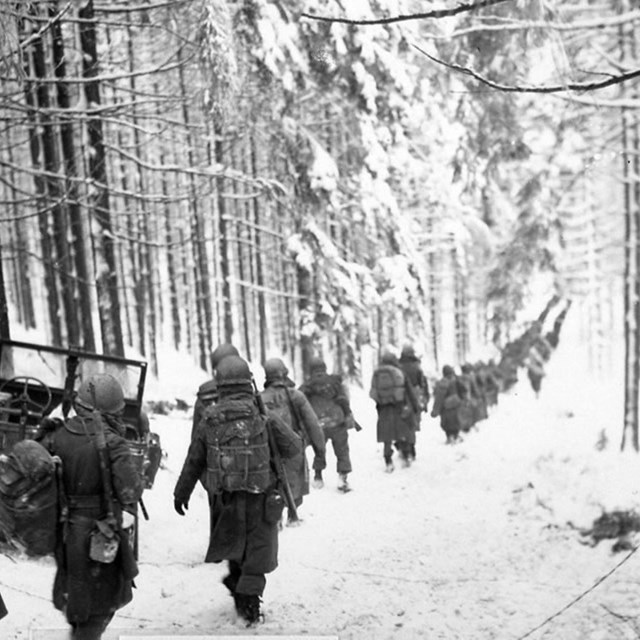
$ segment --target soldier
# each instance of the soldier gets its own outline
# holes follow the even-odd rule
[[[399,362],[401,368],[407,380],[411,385],[418,400],[420,411],[416,414],[415,427],[416,432],[420,430],[421,412],[427,412],[430,393],[428,381],[420,365],[420,360],[415,353],[415,348],[411,345],[405,345],[402,350]],[[409,455],[410,460],[415,460],[416,454],[415,443],[410,446]]]
[[[277,479],[273,469],[273,457],[294,458],[302,449],[300,438],[274,415],[261,415],[254,396],[251,373],[247,362],[237,356],[228,356],[216,368],[216,382],[219,394],[217,403],[207,408],[190,446],[174,492],[174,508],[179,515],[184,516],[191,494],[199,478],[206,470],[206,487],[210,497],[210,541],[204,562],[228,561],[229,571],[223,582],[233,596],[237,612],[249,626],[261,620],[260,602],[266,583],[265,575],[277,568],[278,525],[285,504],[277,486]]]
[[[294,384],[288,377],[288,370],[280,358],[271,358],[264,363],[265,379],[265,388],[261,395],[266,408],[280,418],[302,438],[303,450],[300,455],[284,462],[285,471],[297,506],[302,504],[303,496],[309,494],[309,471],[305,448],[310,444],[314,452],[313,470],[321,473],[326,466],[325,439],[316,415],[304,394],[293,388]],[[288,512],[288,524],[295,524],[292,514]]]
[[[316,357],[311,360],[309,368],[310,372],[309,379],[299,388],[308,400],[317,416],[326,441],[331,441],[336,460],[336,467],[340,482],[338,489],[345,493],[351,490],[346,476],[352,471],[349,448],[348,435],[348,429],[357,427],[350,406],[347,389],[344,385],[340,376],[328,374],[325,362],[320,358]],[[322,471],[317,469],[314,475],[314,486],[321,488],[323,484]]]
[[[383,454],[386,472],[391,472],[395,469],[392,460],[393,451],[392,444],[398,449],[404,466],[409,466],[411,462],[411,453],[415,446],[415,434],[417,420],[420,414],[420,406],[414,390],[402,371],[397,358],[393,353],[387,351],[382,355],[380,364],[373,373],[369,395],[375,402],[378,415],[377,428],[377,441],[383,444]]]
[[[238,350],[232,345],[228,343],[223,343],[216,348],[211,354],[212,378],[201,385],[198,390],[195,403],[192,424],[192,438],[193,438],[206,408],[215,402],[217,398],[217,391],[215,377],[215,372],[217,367],[224,358],[231,355],[235,356],[239,356]]]
[[[66,504],[67,512],[55,554],[57,570],[54,582],[53,599],[55,607],[64,612],[71,627],[73,640],[96,640],[100,638],[117,610],[131,601],[133,579],[138,572],[130,543],[137,505],[142,493],[141,480],[124,436],[125,430],[121,415],[125,405],[123,390],[118,381],[110,374],[96,374],[82,383],[74,400],[75,416],[55,423],[55,431],[48,436],[46,443],[52,455],[57,455],[61,459],[63,492],[62,505]],[[102,553],[96,544],[101,538],[96,532],[100,530],[115,536],[118,551],[114,558]]]
[[[446,435],[446,444],[454,444],[460,441],[459,433],[461,429],[460,413],[460,409],[467,393],[467,388],[457,377],[453,368],[449,365],[445,365],[442,370],[443,377],[436,384],[434,390],[434,402],[432,407],[431,416],[435,418],[439,416],[441,427]]]

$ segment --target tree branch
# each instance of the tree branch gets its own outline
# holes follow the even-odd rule
[[[456,8],[436,10],[428,12],[394,16],[393,17],[365,20],[356,20],[344,18],[337,18],[315,15],[304,12],[300,14],[301,17],[323,22],[349,24],[354,25],[380,25],[420,19],[436,19],[454,16],[461,13],[468,12],[506,2],[513,2],[513,0],[479,0],[478,2],[466,4],[459,4]]]
[[[528,85],[519,86],[505,85],[495,82],[484,77],[472,69],[453,63],[447,62],[433,56],[414,43],[412,46],[428,58],[438,64],[462,74],[470,76],[489,87],[503,92],[520,93],[555,93],[569,91],[585,92],[586,91],[594,91],[625,82],[632,79],[640,76],[640,69],[636,69],[622,74],[612,76],[603,81],[584,83],[568,83],[559,85],[535,86]]]

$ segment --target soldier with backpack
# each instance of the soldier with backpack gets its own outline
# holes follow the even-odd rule
[[[391,351],[385,351],[382,356],[380,364],[373,373],[369,395],[375,402],[378,415],[377,428],[377,441],[383,444],[383,454],[386,472],[392,472],[394,468],[392,459],[394,443],[399,452],[404,466],[409,466],[411,462],[411,454],[415,444],[415,434],[417,418],[420,414],[420,406],[415,392],[400,367],[397,357]]]
[[[351,490],[347,478],[352,469],[349,448],[349,440],[348,429],[357,428],[351,409],[347,390],[339,375],[328,374],[325,362],[320,358],[316,357],[311,360],[309,367],[310,374],[308,380],[300,387],[300,391],[305,395],[318,418],[321,427],[326,441],[332,443],[333,450],[337,460],[336,467],[340,482],[338,489],[345,493]],[[314,486],[320,489],[323,485],[322,470],[316,469],[314,477]]]
[[[431,417],[440,417],[440,425],[446,436],[446,444],[454,444],[460,441],[459,433],[462,425],[460,416],[460,412],[468,392],[466,386],[456,375],[452,366],[444,365],[442,372],[443,376],[436,384],[434,390],[434,401],[431,413]]]
[[[108,374],[95,374],[82,383],[74,400],[75,415],[63,421],[52,421],[55,430],[44,439],[51,454],[60,458],[62,473],[62,494],[63,530],[55,552],[56,570],[53,593],[54,606],[64,612],[72,630],[72,640],[96,640],[100,638],[117,610],[131,601],[133,581],[138,572],[132,546],[132,531],[138,502],[142,494],[141,480],[130,449],[124,437],[125,429],[120,416],[125,406],[123,389],[117,379]]]
[[[412,387],[418,399],[420,410],[415,416],[415,431],[420,431],[421,412],[427,412],[430,396],[429,383],[421,367],[419,358],[416,354],[413,346],[408,344],[403,347],[399,361],[400,366],[408,382]],[[416,456],[415,442],[411,447],[409,455],[411,460],[415,460]]]
[[[264,389],[261,394],[265,406],[268,411],[275,414],[301,437],[303,449],[299,455],[284,461],[284,467],[297,508],[302,504],[303,496],[309,494],[309,469],[306,454],[306,446],[311,445],[314,452],[313,470],[319,474],[326,466],[325,442],[324,435],[314,411],[306,397],[302,392],[294,388],[294,383],[288,377],[288,369],[280,358],[271,358],[264,363],[265,380]],[[292,513],[288,511],[288,524],[292,525],[299,521],[292,518]]]
[[[200,385],[197,392],[194,406],[192,424],[192,438],[194,437],[198,426],[207,407],[216,402],[218,396],[215,378],[215,372],[217,367],[224,358],[231,355],[239,357],[239,353],[236,347],[229,343],[222,343],[211,353],[211,364],[213,377]]]
[[[262,618],[260,602],[267,581],[265,575],[277,568],[278,526],[284,507],[284,501],[276,473],[282,458],[292,458],[301,453],[301,439],[273,414],[263,415],[254,396],[253,379],[247,362],[238,356],[228,356],[216,367],[216,382],[219,396],[216,404],[207,408],[190,446],[174,491],[174,510],[184,517],[193,488],[206,470],[206,488],[210,498],[210,538],[205,562],[228,561],[229,574],[222,580],[233,597],[237,613],[250,627]]]

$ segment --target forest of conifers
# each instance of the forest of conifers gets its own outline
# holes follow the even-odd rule
[[[382,0],[1,0],[0,13],[0,334],[9,336],[12,323],[39,330],[52,343],[122,355],[130,347],[156,367],[159,344],[190,352],[204,370],[209,367],[209,352],[220,342],[231,341],[252,361],[277,353],[298,365],[315,350],[330,356],[343,371],[358,374],[362,349],[413,342],[431,369],[486,353],[487,344],[500,348],[514,333],[537,284],[577,303],[597,352],[624,281],[629,311],[638,312],[637,242],[623,242],[637,237],[640,169],[637,68],[639,10],[628,0],[421,2]],[[637,341],[637,325],[629,324],[626,338]]]

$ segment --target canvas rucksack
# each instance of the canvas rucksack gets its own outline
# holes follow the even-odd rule
[[[45,555],[54,551],[56,544],[58,524],[58,479],[59,461],[51,456],[41,444],[32,440],[23,440],[16,443],[7,455],[0,456],[0,535],[23,546],[28,555]]]
[[[262,493],[266,491],[272,482],[269,442],[266,421],[251,400],[229,400],[211,407],[205,412],[206,429],[207,457],[206,488],[213,493],[243,491]]]
[[[382,364],[374,373],[371,386],[370,397],[375,401],[377,405],[384,405],[402,403],[405,399],[405,380],[403,372],[395,366]]]
[[[334,428],[343,425],[345,421],[345,414],[343,409],[338,403],[336,399],[340,391],[341,383],[336,377],[327,375],[317,380],[311,380],[304,388],[304,392],[317,417],[321,427],[324,429]]]

